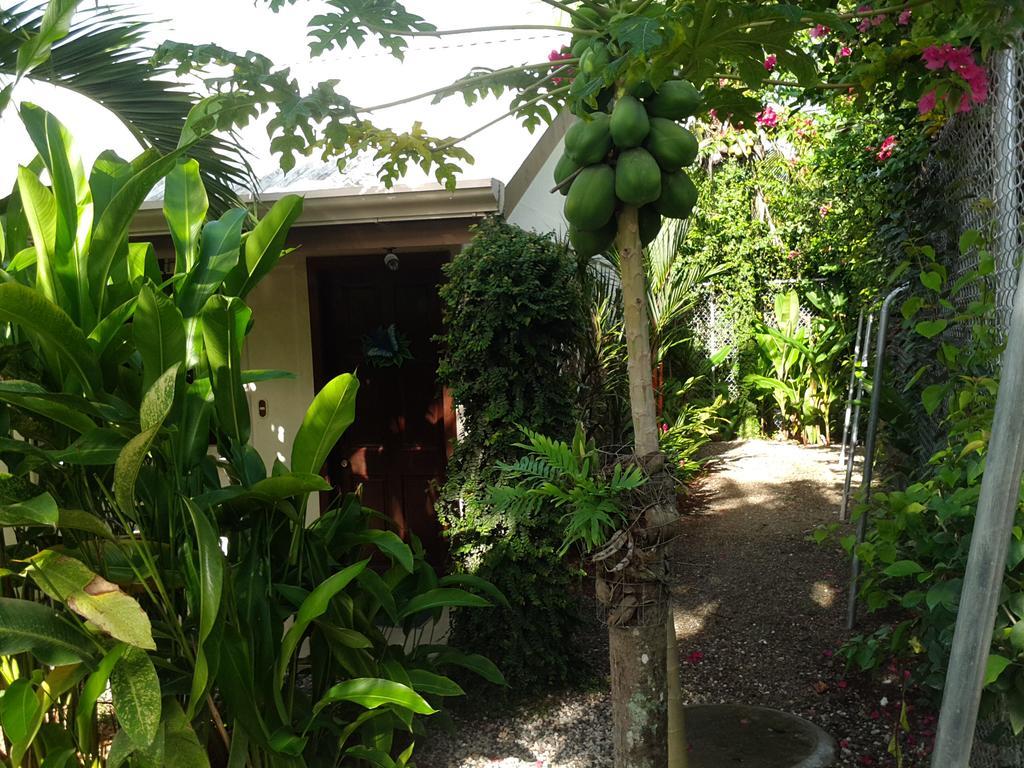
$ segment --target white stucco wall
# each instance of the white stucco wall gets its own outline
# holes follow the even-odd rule
[[[554,169],[563,152],[564,142],[560,141],[531,180],[522,196],[511,210],[506,211],[506,218],[508,222],[528,230],[540,233],[553,232],[560,237],[566,235],[567,223],[563,215],[564,197],[558,193],[552,193]]]
[[[243,362],[246,369],[280,369],[293,373],[296,378],[254,383],[248,386],[247,394],[252,422],[252,441],[270,471],[276,459],[289,464],[294,437],[314,396],[314,385],[306,261],[296,252],[286,257],[246,298],[253,312],[254,324],[246,343]],[[310,501],[309,512],[314,515],[319,511],[315,495]],[[266,401],[266,416],[260,416],[258,403]]]

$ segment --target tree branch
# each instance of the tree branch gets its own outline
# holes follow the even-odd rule
[[[778,86],[802,88],[806,90],[819,89],[834,89],[839,90],[857,86],[853,83],[833,83],[823,82],[809,86],[805,86],[796,81],[790,80],[767,80],[762,84],[768,86]],[[716,74],[711,76],[711,79],[722,79],[726,80],[747,83],[746,79],[739,76],[723,74]]]
[[[502,25],[430,31],[404,30],[400,31],[377,26],[370,24],[363,24],[366,28],[372,31],[398,37],[437,37],[498,31],[539,30],[551,30],[568,33],[575,35],[594,36],[598,35],[598,31],[553,25]]]
[[[446,86],[405,98],[367,108],[360,108],[359,111],[368,113],[380,111],[450,91],[454,91],[461,86],[476,82],[483,81],[494,77],[521,71],[525,72],[536,69],[543,69],[570,64],[578,63],[579,59],[573,58],[571,59],[560,59],[554,62],[548,62],[511,67],[493,71],[458,81]]]

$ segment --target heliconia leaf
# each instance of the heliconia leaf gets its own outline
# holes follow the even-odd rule
[[[408,669],[407,673],[413,689],[418,692],[448,697],[465,695],[463,689],[450,678],[420,669]]]
[[[280,260],[284,254],[285,243],[289,230],[302,213],[303,199],[295,195],[287,195],[278,200],[248,235],[245,245],[245,260],[233,271],[226,282],[227,290],[243,299],[273,268]]]
[[[64,298],[59,294],[52,264],[56,233],[56,203],[52,192],[41,183],[37,175],[27,168],[19,167],[17,177],[18,189],[24,208],[24,212],[32,237],[32,242],[35,249],[37,270],[36,285],[46,298],[55,303],[59,303]]]
[[[79,694],[75,717],[77,734],[83,753],[89,754],[95,746],[93,736],[92,718],[99,698],[106,690],[114,667],[128,647],[124,643],[119,643],[107,652],[96,668],[88,677]]]
[[[241,354],[246,329],[252,312],[241,300],[215,295],[207,303],[201,315],[203,338],[209,363],[215,409],[221,429],[239,444],[247,441],[250,433],[250,419],[248,407],[241,380]]]
[[[54,277],[61,285],[61,292],[65,301],[62,305],[81,327],[91,328],[95,321],[89,289],[86,262],[91,236],[93,213],[92,197],[82,161],[75,148],[70,134],[54,115],[32,104],[22,103],[20,116],[28,134],[48,169],[55,202],[55,234],[52,263]]]
[[[417,714],[430,715],[436,712],[427,701],[408,686],[389,680],[377,678],[356,678],[336,685],[327,691],[314,708],[315,713],[334,702],[345,701],[355,703],[367,709],[373,709],[385,705],[396,705]]]
[[[11,282],[0,284],[0,321],[10,322],[29,332],[50,348],[57,352],[61,360],[73,370],[88,396],[102,388],[102,379],[98,362],[82,331],[61,308],[36,291],[21,284]]]
[[[199,741],[186,715],[174,697],[165,697],[163,701],[164,757],[162,768],[209,768],[210,764],[206,751]]]
[[[127,648],[114,666],[110,676],[110,685],[115,713],[120,726],[137,749],[148,747],[156,738],[161,719],[162,709],[160,685],[153,662],[145,651],[135,648]]]
[[[487,607],[492,604],[486,599],[457,588],[436,588],[417,595],[408,601],[400,613],[400,618],[405,618],[424,611],[429,611],[444,607]]]
[[[348,567],[330,577],[317,586],[302,603],[291,626],[285,634],[278,655],[278,664],[275,691],[281,691],[291,658],[303,636],[311,623],[326,612],[332,599],[365,569],[370,560],[363,560]]]
[[[95,422],[84,412],[84,408],[75,408],[33,382],[17,380],[0,381],[0,401],[31,412],[52,420],[57,423],[83,434],[90,432],[96,428]],[[83,398],[81,403],[87,402]]]
[[[43,550],[27,559],[30,565],[26,572],[43,592],[52,599],[63,602],[73,611],[116,639],[140,648],[155,649],[149,618],[135,599],[125,593],[117,586],[93,572],[81,561],[50,550]]]
[[[394,532],[374,529],[369,529],[359,533],[349,534],[343,537],[342,542],[346,544],[371,544],[387,555],[409,573],[413,572],[414,559],[412,551],[406,543],[401,540]]]
[[[7,598],[0,598],[0,655],[13,655],[21,653],[31,653],[44,664],[58,666],[91,659],[95,656],[95,646],[66,620],[46,605],[32,601]]]
[[[196,537],[196,550],[199,562],[199,613],[196,661],[189,701],[189,721],[203,703],[209,678],[209,665],[204,645],[214,626],[220,607],[223,584],[224,557],[221,550],[217,531],[202,510],[190,500],[185,501]]]
[[[58,528],[63,529],[83,531],[105,539],[113,540],[114,536],[108,524],[100,518],[87,511],[75,509],[59,509]]]
[[[185,366],[186,341],[185,328],[181,312],[167,296],[148,285],[143,285],[139,292],[137,305],[132,326],[133,339],[143,361],[143,389],[148,390],[157,378],[174,365]]]
[[[180,274],[191,270],[196,261],[199,236],[209,208],[208,197],[200,175],[198,162],[192,159],[179,161],[168,174],[165,180],[163,212],[167,222],[176,253],[176,272]]]
[[[440,587],[453,586],[462,586],[474,588],[491,596],[495,601],[504,606],[508,607],[509,603],[504,594],[492,583],[474,574],[466,573],[456,573],[441,577],[438,583]]]
[[[0,505],[0,527],[34,526],[55,527],[59,524],[59,512],[57,504],[51,494],[43,493],[31,499],[17,504]]]
[[[20,766],[24,756],[29,750],[42,722],[43,711],[34,687],[27,678],[18,678],[9,685],[0,699],[0,726],[11,745],[9,755],[13,766]]]
[[[376,768],[397,768],[394,761],[385,751],[362,745],[357,745],[346,749],[344,755],[353,759],[353,760],[360,761]]]
[[[342,374],[331,381],[316,395],[295,437],[291,458],[291,469],[297,473],[315,474],[320,472],[330,452],[345,431],[354,422],[356,397],[359,386],[358,380],[352,374]]]
[[[152,243],[143,243],[131,242],[128,246],[128,256],[127,265],[129,281],[133,290],[138,291],[147,279],[155,285],[159,285],[163,279],[156,253]]]
[[[173,367],[156,380],[144,397],[140,412],[141,432],[129,441],[122,450],[115,465],[114,474],[114,486],[115,498],[123,513],[133,520],[135,515],[134,502],[134,492],[136,480],[154,439],[171,409],[174,401],[175,381],[177,377],[177,367]]]

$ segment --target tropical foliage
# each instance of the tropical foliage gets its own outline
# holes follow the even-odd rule
[[[288,458],[268,468],[252,445],[246,387],[287,373],[242,370],[243,349],[253,318],[245,297],[287,253],[284,240],[302,208],[301,198],[285,196],[246,232],[249,213],[237,208],[212,221],[197,162],[184,156],[203,135],[192,132],[168,156],[151,149],[129,162],[103,154],[87,176],[66,129],[51,115],[26,103],[20,115],[41,156],[19,172],[17,188],[5,202],[0,253],[0,435],[0,524],[6,531],[0,554],[0,674],[5,689],[0,714],[9,765],[93,765],[105,756],[107,766],[199,766],[226,761],[231,765],[328,766],[341,761],[407,765],[421,720],[462,690],[444,672],[462,666],[500,684],[499,671],[484,658],[407,640],[449,606],[476,607],[504,600],[489,584],[469,576],[439,577],[425,561],[418,542],[404,542],[354,495],[338,498],[316,518],[308,514],[310,496],[330,489],[318,474],[330,449],[353,421],[358,381],[348,373],[333,380],[313,399]],[[164,211],[174,256],[162,262],[151,244],[129,241],[129,225],[143,199],[160,179],[165,181]],[[113,719],[97,702],[109,683],[117,729],[108,745]]]

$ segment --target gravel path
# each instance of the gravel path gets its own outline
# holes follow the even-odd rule
[[[708,445],[711,472],[694,489],[691,512],[682,519],[680,536],[672,547],[673,599],[682,670],[683,699],[693,703],[741,702],[774,707],[804,716],[833,734],[843,747],[838,767],[897,765],[886,750],[903,700],[897,679],[878,682],[847,675],[834,652],[848,635],[844,628],[848,563],[840,550],[811,543],[807,537],[820,524],[836,521],[843,475],[835,469],[839,451],[766,441],[740,441]],[[418,764],[432,768],[610,768],[610,704],[607,688],[590,692],[568,692],[502,712],[457,714],[453,734],[435,734],[416,754]],[[916,732],[928,735],[930,716],[914,708],[910,716]],[[926,764],[912,754],[904,754],[904,768]]]

